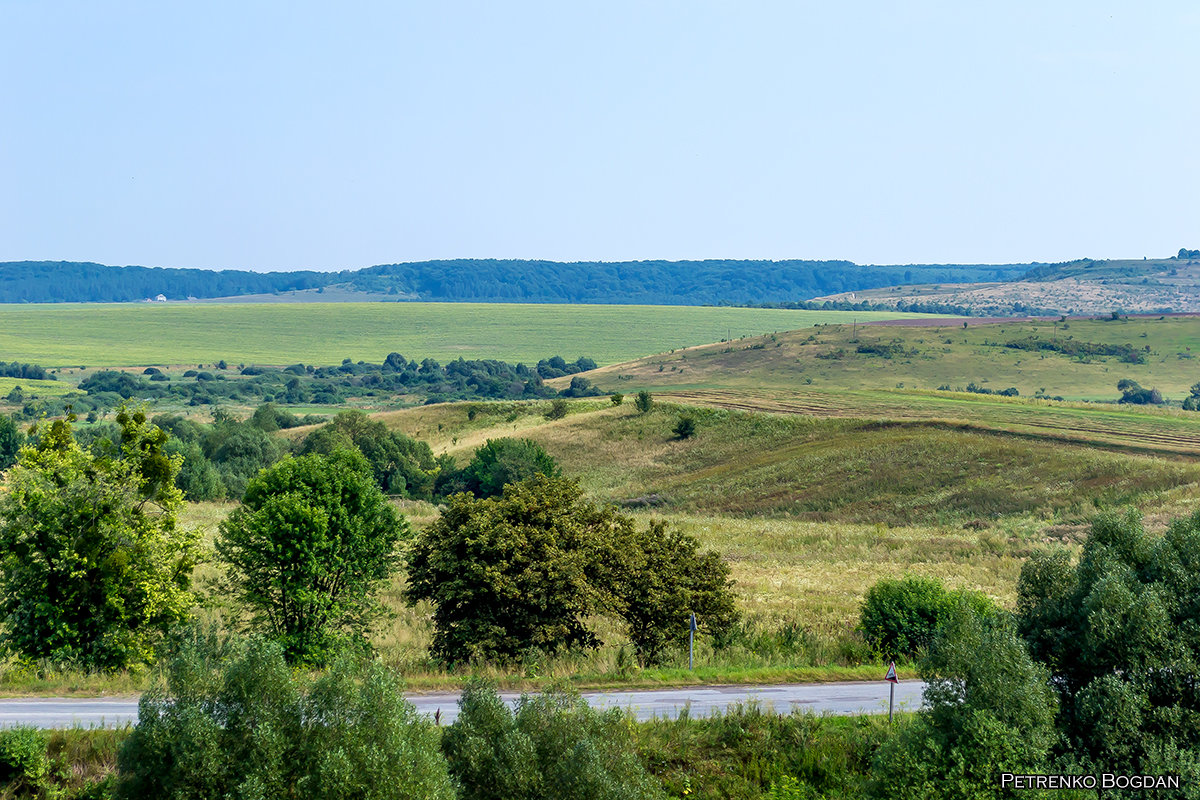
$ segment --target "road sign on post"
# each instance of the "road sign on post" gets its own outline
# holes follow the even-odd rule
[[[691,612],[689,619],[689,670],[693,670],[694,633],[697,631],[697,622],[694,612]]]
[[[893,718],[894,698],[895,685],[899,682],[894,661],[891,661],[885,677],[885,681],[889,682],[889,724],[891,724]]]

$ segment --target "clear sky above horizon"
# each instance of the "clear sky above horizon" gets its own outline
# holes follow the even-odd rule
[[[1200,6],[1194,2],[627,2],[235,2],[179,3],[1,1],[0,6],[0,260],[83,260],[122,265],[257,269],[339,269],[435,258],[538,258],[565,260],[748,258],[848,259],[861,263],[993,263],[1160,256],[1200,244]]]

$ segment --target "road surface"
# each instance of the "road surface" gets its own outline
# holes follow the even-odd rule
[[[658,717],[675,718],[684,707],[694,717],[708,716],[735,705],[753,702],[781,714],[801,709],[817,714],[887,713],[888,683],[869,682],[749,686],[712,686],[649,690],[596,691],[582,693],[582,697],[592,706],[599,709],[618,708],[629,711],[640,721]],[[27,725],[49,729],[74,727],[116,727],[137,721],[137,698],[109,699],[72,698],[0,698],[0,727]],[[445,725],[457,718],[458,693],[410,694],[409,699],[421,713],[431,716],[440,712],[439,719]],[[896,710],[916,710],[920,705],[924,685],[918,681],[905,681],[896,686]],[[520,693],[505,693],[501,696],[511,705],[515,705]]]

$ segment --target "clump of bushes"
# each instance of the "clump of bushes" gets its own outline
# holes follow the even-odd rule
[[[937,580],[918,576],[908,576],[900,579],[882,579],[869,589],[861,607],[859,629],[870,647],[885,659],[914,658],[927,649],[956,606],[965,603],[983,614],[993,610],[993,604],[979,592],[949,591]]]
[[[203,797],[282,798],[360,798],[364,800],[453,800],[456,794],[440,750],[438,731],[403,698],[396,676],[378,664],[341,661],[310,685],[290,670],[278,645],[258,638],[229,644],[200,635],[184,643],[166,669],[165,684],[143,695],[139,705],[139,721],[120,751],[118,797],[180,800]]]
[[[1142,388],[1135,380],[1125,378],[1118,381],[1117,388],[1123,394],[1117,403],[1124,404],[1149,405],[1162,405],[1166,402],[1157,388],[1149,389]]]
[[[522,698],[515,713],[508,708],[490,685],[474,682],[463,692],[458,719],[444,732],[443,747],[451,774],[460,787],[460,800],[541,800],[550,796],[560,800],[655,800],[666,797],[656,781],[648,774],[635,749],[630,725],[621,711],[597,712],[576,696],[552,693]]]

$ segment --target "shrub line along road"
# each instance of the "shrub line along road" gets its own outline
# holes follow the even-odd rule
[[[618,708],[631,711],[637,720],[644,721],[658,717],[675,718],[686,707],[692,717],[706,717],[739,704],[754,703],[778,713],[806,710],[816,714],[886,714],[888,709],[888,683],[880,681],[812,684],[703,686],[653,690],[594,691],[580,695],[592,706],[599,709]],[[23,725],[47,729],[82,727],[116,727],[137,721],[137,698],[0,698],[0,727]],[[412,694],[408,698],[421,713],[431,717],[438,713],[441,724],[450,724],[457,716],[459,694],[453,693]],[[896,709],[910,711],[920,707],[924,684],[916,680],[902,682],[896,686]],[[521,693],[505,692],[500,695],[511,707],[519,698]]]

